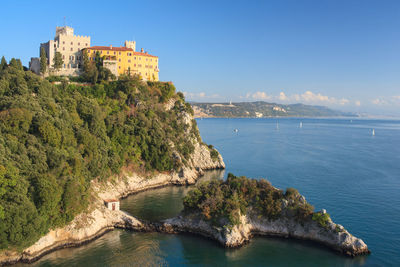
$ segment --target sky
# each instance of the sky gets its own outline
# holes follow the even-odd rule
[[[143,48],[151,54],[159,56],[160,80],[173,81],[178,90],[184,92],[187,100],[201,102],[254,101],[260,100],[285,104],[290,103],[300,103],[326,106],[342,110],[379,115],[400,116],[400,1],[378,0],[332,0],[218,1],[194,1],[189,0],[173,1],[100,1],[54,1],[2,0],[2,15],[0,19],[0,56],[20,58],[24,65],[28,66],[30,58],[39,56],[39,44],[54,38],[56,26],[66,25],[74,28],[76,35],[91,35],[91,44],[121,46],[125,40],[136,40],[137,49]]]

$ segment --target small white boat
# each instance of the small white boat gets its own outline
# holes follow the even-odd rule
[[[234,129],[234,131],[236,134],[239,130],[238,129]]]
[[[372,129],[372,136],[375,136],[375,131],[376,130]]]
[[[302,122],[301,121],[299,127],[302,128],[303,126]]]

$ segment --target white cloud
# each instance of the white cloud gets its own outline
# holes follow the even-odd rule
[[[387,102],[384,100],[380,98],[377,98],[371,101],[373,103],[371,104],[378,105],[385,105]]]
[[[217,94],[214,94],[208,95],[204,92],[195,93],[189,92],[183,92],[183,93],[185,97],[186,98],[190,100],[196,100],[203,99],[201,100],[208,99],[217,99],[221,98],[221,96]]]
[[[283,101],[284,101],[288,100],[288,98],[284,92],[280,92],[279,97],[280,100]]]
[[[309,102],[331,102],[334,100],[326,96],[319,94],[321,93],[316,94],[310,91],[307,91],[301,95],[301,99],[304,101]]]
[[[355,103],[356,106],[361,106],[361,102],[358,100],[356,100]]]
[[[350,104],[349,103],[350,101],[348,99],[344,98],[343,98],[339,100],[339,104],[342,105]]]
[[[252,98],[256,100],[269,100],[273,98],[265,93],[265,92],[258,91],[252,94],[251,95]],[[246,97],[248,95],[247,93]]]
[[[270,95],[265,92],[260,91],[253,93],[249,92],[244,96],[239,97],[241,98],[259,100],[281,101],[288,102],[298,102],[310,104],[333,105],[347,105],[351,102],[346,98],[341,98],[339,99],[332,97],[313,92],[308,90],[302,94],[298,94],[288,95],[283,91],[278,94],[280,95]]]

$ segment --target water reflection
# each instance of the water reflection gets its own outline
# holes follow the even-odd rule
[[[121,201],[121,209],[138,218],[153,221],[158,221],[176,216],[183,209],[182,198],[185,196],[192,186],[169,186],[165,187],[142,192],[132,195]],[[206,171],[203,176],[196,182],[199,183],[213,179],[223,179],[225,171],[223,170],[213,170],[211,171]]]

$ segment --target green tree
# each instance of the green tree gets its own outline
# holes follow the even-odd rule
[[[7,62],[4,56],[1,58],[0,66],[0,70],[2,70],[6,68],[7,66]]]
[[[23,66],[21,60],[20,59],[16,59],[17,67],[19,70],[23,70]]]
[[[54,57],[53,60],[53,65],[54,69],[59,70],[63,65],[64,64],[61,53],[60,52],[56,52]]]
[[[12,67],[16,68],[16,69],[20,70],[19,64],[15,58],[11,58],[10,63],[9,61],[9,66]]]
[[[40,52],[40,71],[43,75],[46,71],[47,67],[47,61],[46,52],[44,48],[45,47],[41,47]]]

